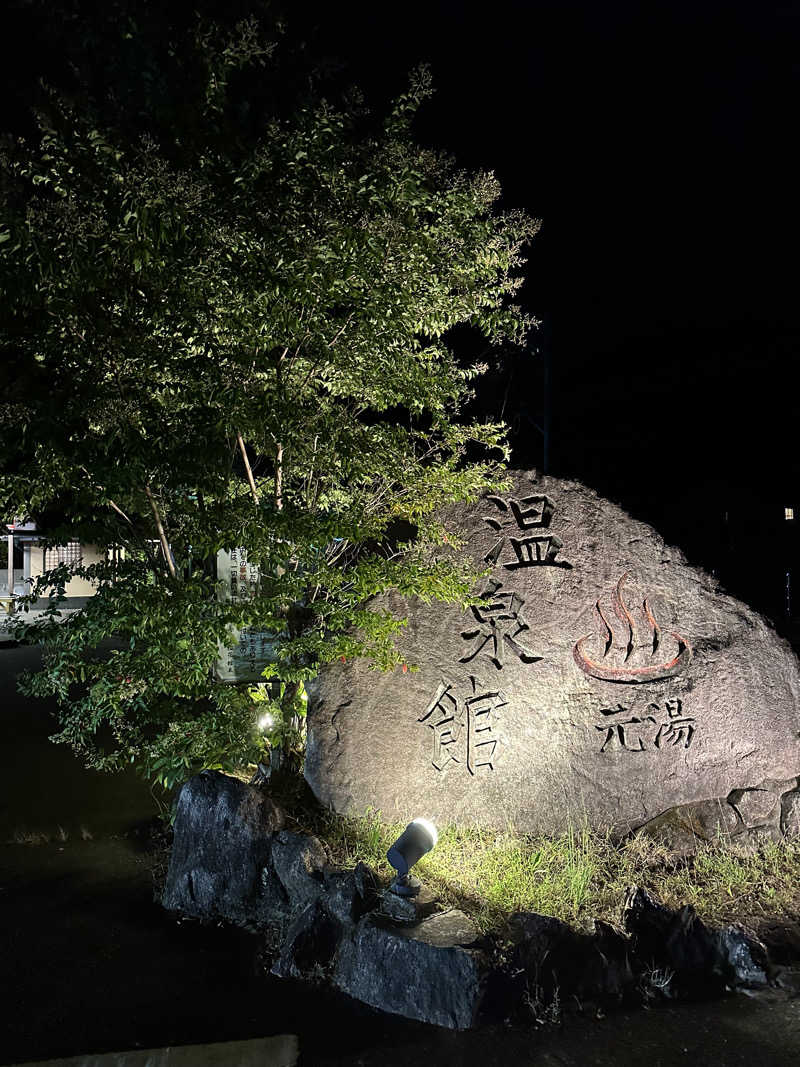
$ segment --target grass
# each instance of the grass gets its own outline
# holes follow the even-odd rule
[[[42,831],[19,827],[14,829],[11,836],[5,843],[10,844],[18,844],[35,846],[56,843],[65,844],[69,839],[70,833],[59,824],[54,831]],[[84,841],[93,841],[93,833],[82,823],[79,829],[79,837]]]
[[[571,828],[557,837],[522,834],[511,829],[500,832],[477,828],[448,827],[440,831],[437,846],[418,862],[414,872],[446,903],[464,909],[484,931],[501,930],[509,913],[521,909],[551,915],[575,925],[592,918],[618,924],[628,888],[634,884],[646,889],[672,909],[690,903],[705,922],[720,924],[743,919],[757,923],[761,920],[797,919],[800,914],[800,842],[767,843],[749,856],[719,841],[698,842],[696,855],[680,860],[644,834],[635,835],[621,842],[606,834],[584,828]],[[309,828],[324,840],[335,862],[351,866],[362,858],[388,880],[393,872],[384,857],[404,825],[384,822],[378,812],[372,811],[360,819],[324,814]]]
[[[19,844],[36,846],[39,845],[49,844],[53,836],[43,832],[28,830],[24,828],[16,828],[7,843],[12,844]]]

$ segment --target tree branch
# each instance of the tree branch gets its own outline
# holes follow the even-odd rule
[[[177,575],[171,552],[159,511],[149,486],[145,485],[145,491],[152,508],[163,552],[166,561],[172,578],[176,579]]]
[[[255,504],[259,504],[259,498],[252,471],[247,454],[246,448],[240,431],[237,430],[237,439],[244,463],[250,487]]]

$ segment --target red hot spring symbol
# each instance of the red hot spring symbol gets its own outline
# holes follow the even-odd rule
[[[692,650],[687,640],[675,631],[667,631],[666,638],[653,613],[645,595],[641,605],[641,616],[645,625],[638,627],[624,598],[624,585],[631,572],[625,572],[620,578],[611,594],[611,606],[617,619],[615,635],[598,598],[594,609],[598,627],[597,633],[585,635],[578,640],[573,649],[573,657],[577,666],[587,675],[606,681],[631,684],[651,682],[676,676],[685,670],[692,658]],[[602,655],[596,659],[591,658],[586,647],[590,641],[597,647],[598,640],[604,643]],[[624,660],[619,664],[619,653],[624,650]]]

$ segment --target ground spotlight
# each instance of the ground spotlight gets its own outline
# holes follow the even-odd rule
[[[387,852],[387,859],[397,872],[397,876],[390,886],[391,891],[401,896],[414,896],[419,893],[421,886],[419,879],[409,873],[411,867],[435,846],[438,838],[437,830],[431,822],[423,818],[417,818],[411,822]]]

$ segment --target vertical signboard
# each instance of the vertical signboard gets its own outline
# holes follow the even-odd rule
[[[230,631],[233,644],[229,647],[219,641],[219,655],[216,668],[217,677],[223,682],[263,682],[262,673],[267,664],[274,661],[275,638],[273,634],[247,627],[239,630],[231,625]],[[220,550],[217,555],[218,596],[220,600],[239,602],[250,601],[258,595],[259,581],[259,571],[257,566],[249,561],[246,548],[235,548],[230,550]]]

